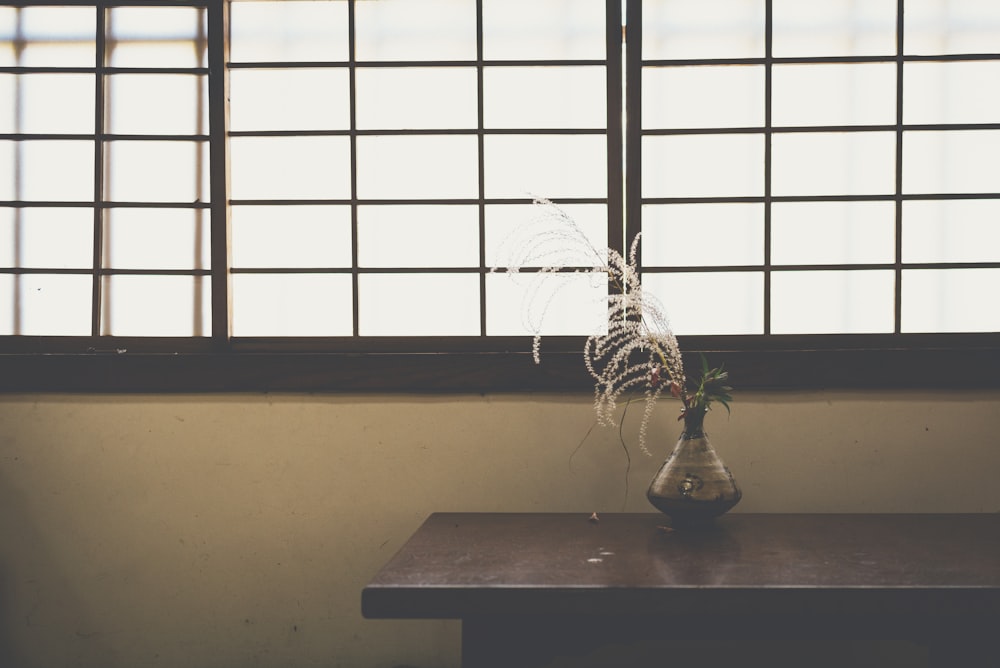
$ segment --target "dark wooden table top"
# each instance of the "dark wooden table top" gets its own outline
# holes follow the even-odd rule
[[[1000,614],[1000,514],[728,514],[706,531],[665,530],[666,518],[658,514],[604,514],[595,522],[586,514],[515,514],[441,513],[432,515],[362,591],[362,612],[369,618],[459,618],[497,614],[613,614],[719,612],[738,613],[870,613]]]

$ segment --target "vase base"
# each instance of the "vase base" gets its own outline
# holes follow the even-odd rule
[[[722,499],[714,501],[687,501],[662,498],[650,495],[648,499],[653,506],[670,518],[671,528],[691,528],[711,525],[717,517],[722,515],[735,506],[739,499]]]

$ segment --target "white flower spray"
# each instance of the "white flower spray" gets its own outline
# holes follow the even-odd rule
[[[643,291],[638,266],[639,234],[632,241],[627,258],[611,247],[601,252],[594,247],[578,224],[558,206],[545,199],[536,199],[535,204],[542,217],[517,229],[504,245],[508,259],[506,266],[492,270],[520,273],[523,268],[533,268],[526,298],[526,325],[534,335],[532,350],[535,363],[540,363],[542,322],[559,287],[547,292],[554,274],[567,271],[586,272],[607,281],[609,286],[606,330],[589,336],[584,345],[584,363],[595,382],[595,410],[598,423],[607,426],[615,425],[614,415],[621,397],[632,390],[644,391],[645,405],[639,431],[639,448],[648,455],[647,430],[655,404],[666,387],[678,399],[686,383],[679,345],[659,300]]]

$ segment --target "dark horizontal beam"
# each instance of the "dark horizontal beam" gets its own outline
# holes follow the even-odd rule
[[[508,392],[592,392],[593,386],[579,352],[543,352],[541,364],[534,364],[530,352],[382,353],[352,353],[238,352],[175,354],[113,352],[82,354],[0,354],[0,392],[137,392],[141,393],[210,392],[463,393]],[[833,350],[797,350],[707,351],[706,356],[712,366],[724,364],[736,390],[883,389],[1000,389],[1000,348],[878,350],[845,348]],[[701,364],[694,353],[686,353],[688,369],[696,369]]]

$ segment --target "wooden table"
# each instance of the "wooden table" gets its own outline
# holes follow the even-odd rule
[[[704,531],[668,531],[665,516],[656,514],[608,514],[594,521],[585,514],[510,514],[446,513],[432,515],[362,591],[362,610],[367,618],[450,618],[462,620],[462,654],[464,667],[643,665],[834,666],[850,659],[853,665],[883,665],[884,658],[858,663],[859,655],[884,641],[899,642],[902,650],[916,652],[901,665],[1000,666],[1000,653],[992,637],[1000,630],[1000,515],[922,515],[728,514]]]

